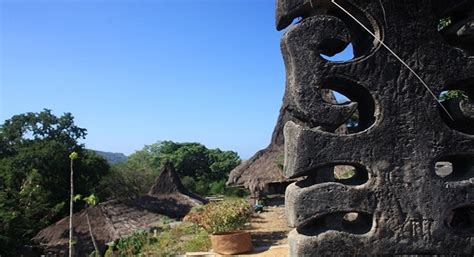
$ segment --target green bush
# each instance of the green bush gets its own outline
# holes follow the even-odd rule
[[[452,23],[452,17],[445,17],[443,18],[438,21],[438,25],[437,27],[438,31],[444,30],[445,28],[449,27]]]
[[[188,222],[184,222],[171,226],[169,225],[164,228],[159,233],[145,232],[137,232],[128,237],[120,239],[113,247],[109,247],[106,253],[106,256],[154,256],[163,257],[174,256],[188,252],[201,251],[207,251],[210,247],[210,243],[209,234],[201,227],[196,224]]]
[[[118,252],[118,255],[122,257],[123,256],[131,256],[139,254],[144,246],[150,243],[153,243],[153,237],[151,237],[149,232],[143,231],[139,231],[141,232],[134,232],[131,236],[124,238],[120,239],[116,244],[115,246]]]
[[[458,99],[469,100],[469,98],[467,94],[464,91],[460,90],[450,90],[442,92],[442,93],[439,99],[440,101],[444,101],[454,99]]]
[[[209,191],[210,195],[221,195],[225,193],[225,185],[226,181],[225,180],[221,180],[219,181],[215,181],[211,183],[210,182]]]
[[[228,199],[218,202],[212,202],[205,206],[204,207],[200,216],[200,225],[210,233],[215,234],[235,231],[240,230],[244,228],[245,224],[249,222],[252,214],[252,209],[251,205],[242,199]]]
[[[173,256],[186,253],[186,252],[201,251],[207,251],[210,247],[210,243],[209,234],[204,229],[193,223],[184,222],[174,226],[169,227],[157,236],[155,242],[144,247],[142,253],[146,256],[150,255],[164,257]]]
[[[201,228],[201,230],[196,232],[193,237],[192,237],[187,241],[185,241],[184,248],[187,252],[192,252],[205,251],[211,248],[210,243],[209,234],[205,230]]]

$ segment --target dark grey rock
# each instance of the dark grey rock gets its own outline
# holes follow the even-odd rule
[[[473,20],[472,20],[468,22],[459,29],[456,34],[459,36],[474,36],[474,17]]]
[[[474,103],[470,103],[467,101],[464,100],[460,102],[459,107],[465,118],[468,119],[474,120]]]
[[[474,254],[474,129],[472,111],[474,100],[474,59],[470,37],[457,35],[458,30],[466,27],[474,15],[474,1],[428,0],[373,1],[367,0],[337,1],[380,38],[418,73],[436,95],[446,90],[456,89],[463,90],[470,100],[459,100],[443,103],[455,120],[450,119],[433,97],[412,73],[347,15],[329,1],[293,0],[277,0],[277,29],[289,27],[284,36],[281,45],[287,72],[285,97],[288,111],[295,119],[287,122],[284,129],[285,143],[285,175],[290,178],[305,178],[287,187],[286,206],[290,226],[296,228],[289,234],[290,256],[398,254]],[[355,59],[344,62],[328,62],[319,54],[331,55],[343,49],[349,42],[353,43]],[[322,93],[326,89],[335,90],[347,96],[353,102],[341,105],[323,101]],[[358,110],[359,117],[356,128],[349,135],[341,135],[334,131]],[[352,178],[344,179],[334,175],[334,166],[353,166],[355,174]],[[453,30],[437,31],[438,19],[453,16]],[[299,16],[302,20],[290,26]]]

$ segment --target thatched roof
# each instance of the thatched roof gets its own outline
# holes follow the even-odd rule
[[[159,198],[164,198],[168,197],[180,199],[181,202],[185,202],[189,201],[190,204],[194,203],[198,204],[202,204],[208,201],[201,197],[191,192],[184,187],[175,171],[172,163],[168,161],[164,165],[160,176],[156,179],[154,184],[147,195]]]
[[[120,238],[131,234],[137,230],[141,230],[156,226],[160,226],[167,217],[172,218],[181,218],[185,216],[192,207],[207,202],[200,197],[191,193],[184,188],[172,165],[168,163],[164,167],[160,175],[156,180],[149,194],[133,200],[113,200],[102,203],[94,207],[90,207],[74,214],[73,217],[74,237],[76,242],[75,249],[76,256],[86,256],[94,250],[87,223],[86,215],[88,215],[91,223],[92,231],[102,253],[106,248],[106,243],[111,242]],[[36,242],[43,246],[47,252],[52,252],[61,256],[66,254],[68,249],[69,217],[66,217],[41,231],[32,239]]]
[[[259,151],[249,159],[243,162],[230,172],[227,184],[233,186],[243,186],[248,189],[253,193],[263,191],[266,185],[270,183],[275,183],[287,181],[287,179],[283,174],[283,170],[282,168],[284,156],[284,147],[283,128],[285,123],[291,119],[291,117],[286,109],[286,106],[282,106],[275,128],[272,135],[271,141],[268,147]]]
[[[250,159],[243,162],[230,172],[227,185],[232,186],[242,186],[250,190],[253,196],[264,196],[266,186],[272,183],[291,182],[292,180],[286,178],[283,173],[284,151],[284,142],[283,129],[286,122],[291,121],[298,123],[300,122],[296,118],[292,116],[289,110],[290,106],[287,99],[284,99],[272,136],[271,141],[268,147],[255,153]],[[329,102],[336,103],[336,99],[330,90],[325,91],[324,99]],[[344,134],[348,130],[344,127],[338,129],[339,133]]]
[[[133,233],[133,231],[147,228],[160,223],[164,216],[156,213],[141,209],[127,203],[116,201],[109,201],[98,205],[98,206],[85,209],[73,215],[74,239],[76,241],[75,248],[75,256],[88,256],[94,249],[89,232],[86,216],[87,214],[91,223],[92,232],[101,252],[106,249],[106,243],[111,242],[121,237],[129,235]],[[38,243],[45,249],[45,253],[49,252],[63,256],[67,255],[68,248],[69,226],[69,216],[64,218],[52,225],[40,231],[32,240]]]

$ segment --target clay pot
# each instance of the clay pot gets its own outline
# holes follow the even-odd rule
[[[251,236],[249,232],[244,232],[241,231],[237,232],[233,232],[217,234],[214,234],[210,236],[212,247],[214,252],[225,255],[236,254],[242,253],[249,252],[253,249],[251,240]]]

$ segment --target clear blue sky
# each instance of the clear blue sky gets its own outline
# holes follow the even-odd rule
[[[57,116],[70,111],[75,117],[76,124],[87,129],[88,133],[85,143],[87,148],[129,154],[159,140],[170,140],[202,143],[209,147],[237,151],[244,160],[268,144],[275,124],[284,91],[285,73],[279,45],[282,32],[276,32],[274,25],[274,0],[115,0],[54,0],[48,1],[0,0],[0,123],[16,114],[40,111],[44,108],[52,109]]]

